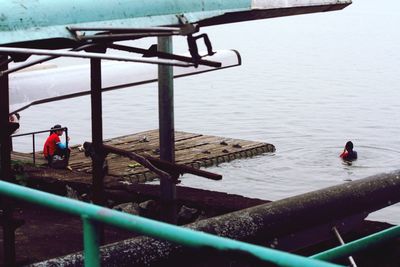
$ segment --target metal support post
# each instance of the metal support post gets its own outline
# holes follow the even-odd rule
[[[0,78],[0,129],[2,129],[0,132],[0,156],[1,162],[0,175],[0,179],[10,182],[12,182],[11,163],[11,153],[12,141],[10,135],[11,134],[9,122],[9,79],[8,75],[2,75]],[[15,250],[15,230],[12,223],[13,219],[13,201],[3,197],[1,199],[1,207],[3,211],[2,218],[3,216],[3,238],[4,260],[4,266],[15,266],[16,262],[15,261],[16,257]],[[0,67],[0,71],[7,70],[8,68],[8,64],[4,64]],[[7,58],[2,58],[3,60],[7,60]]]
[[[175,149],[174,126],[174,113],[173,90],[173,67],[171,66],[159,65],[158,70],[159,112],[159,131],[160,153],[160,159],[173,163],[175,162]],[[163,219],[168,222],[172,223],[176,223],[176,206],[175,208],[176,188],[175,184],[172,180],[160,179],[161,199],[163,206]],[[158,52],[173,53],[172,36],[167,37],[158,37]]]
[[[65,141],[66,147],[68,150],[69,146],[68,131],[68,128],[65,128],[64,132],[65,130]]]
[[[32,148],[33,148],[32,150],[33,152],[32,151],[33,157],[33,165],[36,165],[36,161],[35,152],[36,154],[35,147],[35,134],[33,134],[32,137],[32,145],[33,143]]]
[[[102,150],[103,138],[102,115],[102,105],[101,82],[101,59],[91,59],[91,105],[92,127],[92,142],[94,151],[94,155],[92,158],[92,175],[93,179],[92,183],[93,189],[93,203],[100,205],[104,205],[104,187],[103,183],[104,175],[103,169],[104,161],[104,154]]]
[[[92,220],[87,216],[81,216],[83,224],[84,246],[84,263],[85,267],[100,267],[100,248],[99,250],[100,242],[100,235],[96,226],[99,223]]]
[[[344,245],[345,244],[339,232],[336,227],[333,227],[332,230],[334,233],[336,237],[339,241],[341,245]],[[357,266],[352,256],[349,256],[348,258],[351,266],[353,267],[357,267]]]
[[[101,59],[90,59],[91,67],[91,105],[92,139],[94,154],[92,157],[92,200],[94,204],[105,206],[104,185],[104,175],[105,175],[103,167],[104,165],[105,155],[102,148],[103,142],[102,110],[102,95],[101,91],[102,87],[101,68]],[[103,242],[104,238],[104,227],[100,224],[94,225],[96,226],[100,241]]]

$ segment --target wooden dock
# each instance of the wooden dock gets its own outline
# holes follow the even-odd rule
[[[227,162],[240,158],[245,158],[250,157],[268,152],[275,152],[275,147],[271,144],[237,139],[175,131],[175,151],[176,163],[183,164],[196,168],[212,166],[220,163]],[[159,157],[159,137],[158,130],[152,130],[106,140],[105,139],[104,144],[136,153],[140,155],[146,154],[155,157]],[[122,178],[133,183],[139,183],[153,180],[157,176],[136,162],[124,157],[113,154],[109,154],[106,159],[108,164],[108,175]],[[85,157],[84,152],[78,150],[78,146],[73,146],[71,151],[70,164],[74,171],[91,173],[91,157]],[[32,154],[25,153],[13,152],[12,158],[16,160],[32,161]],[[36,164],[41,164],[46,163],[43,159],[42,151],[36,154]]]

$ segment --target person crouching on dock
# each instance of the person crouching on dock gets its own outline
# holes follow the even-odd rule
[[[67,148],[66,144],[61,142],[60,137],[63,135],[64,129],[62,129],[61,125],[58,124],[51,128],[49,137],[46,139],[43,150],[44,157],[48,160],[48,163],[50,167],[58,169],[62,169],[66,168],[67,169],[72,170],[69,165],[70,148]],[[68,139],[69,142],[69,136]]]

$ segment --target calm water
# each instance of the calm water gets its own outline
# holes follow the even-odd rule
[[[387,0],[380,3],[370,0],[356,1],[353,5],[342,11],[226,25],[202,30],[209,34],[215,48],[235,48],[241,53],[243,62],[241,67],[175,80],[175,129],[184,131],[261,141],[272,143],[277,147],[276,153],[231,162],[208,169],[223,175],[223,180],[216,182],[188,175],[182,178],[182,185],[227,192],[265,199],[275,200],[384,172],[399,169],[400,145],[398,138],[400,131],[400,103],[399,99],[400,59],[400,4],[395,0]],[[158,128],[157,93],[156,83],[104,94],[104,137],[108,138]],[[87,96],[75,99],[34,107],[22,112],[22,126],[20,132],[45,129],[57,123],[69,126],[72,144],[79,144],[90,139],[90,102]],[[343,165],[338,157],[346,140],[353,140],[360,159],[351,166]],[[372,218],[400,224],[400,204],[373,214]],[[14,144],[16,150],[30,150],[32,140],[20,138]],[[175,39],[176,51],[182,47],[179,39]],[[37,149],[41,149],[43,135],[38,142]]]

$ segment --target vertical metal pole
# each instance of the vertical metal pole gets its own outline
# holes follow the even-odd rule
[[[339,232],[336,227],[333,227],[332,230],[334,233],[336,237],[339,241],[341,245],[344,245],[345,244]],[[357,266],[355,262],[353,257],[351,256],[348,257],[350,264],[350,266],[354,267],[358,267]]]
[[[68,128],[65,128],[65,136],[66,142],[65,140],[66,146],[67,150],[69,146],[68,135]]]
[[[99,250],[100,242],[100,236],[98,232],[98,228],[97,228],[95,223],[86,216],[82,216],[83,227],[84,243],[84,267],[100,267],[100,248]]]
[[[0,158],[1,162],[0,175],[0,179],[7,181],[12,182],[11,171],[11,141],[9,121],[9,79],[8,75],[2,75],[0,78],[0,129],[2,129],[0,132]],[[16,257],[15,250],[15,235],[12,223],[13,209],[13,204],[12,200],[2,197],[1,201],[3,212],[3,238],[4,260],[4,266],[15,266],[15,261]],[[0,71],[8,70],[8,64],[5,64],[0,67]],[[8,58],[2,58],[3,60]]]
[[[35,166],[35,134],[32,134],[32,140],[33,146],[32,150],[33,152],[33,163]]]
[[[174,114],[173,89],[173,66],[159,65],[158,70],[159,112],[159,131],[160,153],[160,159],[162,159],[174,163],[175,161]],[[167,222],[176,223],[176,209],[175,205],[176,191],[176,187],[174,182],[169,180],[161,179],[160,181],[161,195],[161,199],[164,205],[163,212],[166,212],[162,216]],[[173,47],[172,36],[166,37],[158,37],[158,51],[162,52],[171,53],[173,52]]]
[[[103,184],[104,174],[103,170],[104,160],[104,154],[102,150],[103,140],[102,112],[102,105],[101,82],[101,59],[91,59],[91,105],[92,127],[92,142],[95,155],[92,159],[93,199],[93,203],[99,205],[104,205],[104,188]]]
[[[101,91],[102,87],[101,66],[101,59],[90,59],[91,67],[91,113],[92,121],[92,142],[95,155],[92,158],[92,200],[94,204],[105,206],[104,187],[103,179],[105,174],[103,170],[104,160],[105,159],[102,147],[103,143],[102,109],[102,95]],[[104,228],[102,224],[96,223],[97,232],[100,240],[102,243],[104,239]]]

